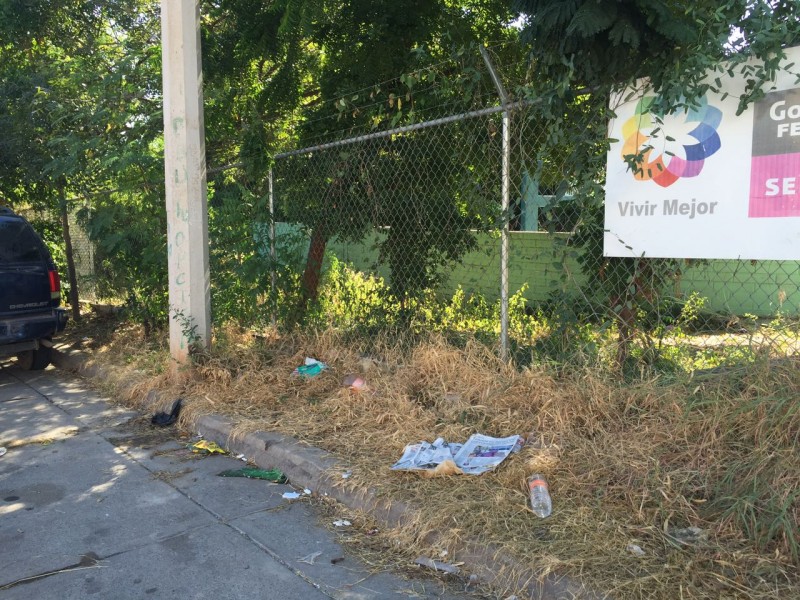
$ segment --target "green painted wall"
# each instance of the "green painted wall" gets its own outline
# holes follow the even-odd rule
[[[565,249],[554,244],[554,237],[546,233],[536,232],[511,232],[509,244],[509,290],[512,295],[527,283],[526,297],[531,303],[546,300],[551,291],[564,285],[572,291],[585,280],[575,260],[563,259]],[[447,266],[448,274],[442,287],[443,293],[451,293],[460,285],[467,292],[479,293],[492,300],[500,296],[500,235],[478,234],[478,248],[464,256],[460,263]],[[381,234],[371,234],[362,244],[351,244],[335,242],[329,244],[328,249],[339,258],[351,263],[359,270],[375,272],[388,279],[389,271],[385,265],[377,265],[377,245]],[[566,285],[559,280],[564,270],[563,264],[568,266]]]
[[[687,268],[679,284],[679,289],[683,296],[694,290],[708,299],[707,309],[723,314],[742,315],[746,313],[762,317],[770,317],[780,312],[785,315],[800,315],[800,263],[792,261],[750,261],[714,260],[704,264],[698,264]]]
[[[747,313],[762,317],[772,316],[779,312],[788,315],[800,315],[800,263],[788,261],[749,261],[715,260],[687,265],[675,289],[677,296],[686,297],[694,290],[707,299],[706,309],[723,314],[743,315]],[[531,303],[546,300],[551,292],[557,290],[576,293],[586,281],[575,258],[559,239],[564,240],[565,236],[543,232],[511,232],[509,244],[509,290],[512,295],[527,284],[525,296]],[[500,294],[499,266],[500,262],[500,234],[478,234],[478,250],[468,253],[459,264],[449,266],[442,292],[449,294],[460,284],[465,291],[483,294],[488,299],[497,299]],[[374,272],[388,279],[388,267],[377,265],[377,247],[381,234],[376,231],[359,244],[345,243],[334,240],[328,246],[328,251],[363,271]],[[302,261],[308,244],[297,225],[279,223],[276,227],[278,244],[285,261]]]

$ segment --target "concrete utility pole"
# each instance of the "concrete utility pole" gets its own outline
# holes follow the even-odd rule
[[[178,364],[185,364],[188,358],[189,344],[193,342],[208,347],[210,340],[210,285],[208,243],[208,222],[200,34],[200,19],[199,0],[161,0],[166,204],[168,233],[168,260],[170,319],[170,352]]]

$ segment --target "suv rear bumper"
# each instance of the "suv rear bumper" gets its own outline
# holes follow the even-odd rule
[[[39,340],[51,338],[55,333],[64,331],[68,318],[65,308],[54,308],[47,312],[22,315],[11,317],[0,317],[0,355],[13,354],[24,350],[38,348]]]

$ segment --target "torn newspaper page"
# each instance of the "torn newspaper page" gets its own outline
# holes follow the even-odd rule
[[[391,467],[394,470],[424,470],[433,469],[445,460],[453,460],[454,455],[448,444],[442,438],[438,438],[432,443],[423,441],[419,443],[407,445],[400,460]]]
[[[449,443],[439,437],[432,443],[424,441],[419,443],[407,445],[401,458],[391,467],[393,470],[424,471],[435,469],[438,465],[447,460],[452,460],[464,473],[475,474],[480,474],[495,468],[512,452],[519,447],[520,436],[516,435],[503,438],[496,438],[480,434],[474,434],[463,444]]]
[[[480,474],[496,468],[508,455],[514,451],[520,436],[516,435],[503,438],[496,438],[480,434],[473,434],[454,457],[455,464],[463,470],[465,474]]]

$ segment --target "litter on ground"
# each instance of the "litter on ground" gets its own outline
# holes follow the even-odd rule
[[[642,557],[646,555],[645,551],[639,546],[635,544],[628,544],[626,549],[633,554],[638,557]]]
[[[421,556],[414,560],[415,564],[450,574],[459,574],[460,570],[458,566],[453,565],[441,561],[437,561],[427,557]]]
[[[350,524],[352,523],[348,520],[344,519],[341,519],[333,521],[333,525],[337,527],[344,527],[352,525]]]
[[[350,374],[345,377],[342,382],[342,386],[350,389],[356,391],[360,391],[366,387],[366,383],[364,379],[358,375]]]
[[[423,442],[407,445],[400,460],[392,466],[392,470],[422,471],[434,476],[450,475],[463,473],[477,475],[495,469],[507,456],[521,447],[519,434],[503,438],[496,438],[480,434],[474,434],[464,444],[448,443],[442,438],[437,438],[433,443]]]
[[[307,357],[305,359],[304,364],[294,369],[293,375],[305,378],[312,378],[320,374],[320,373],[328,368],[326,364],[315,359]]]
[[[689,545],[701,543],[708,541],[708,533],[706,530],[696,527],[690,527],[686,528],[671,528],[668,532],[668,536],[679,543],[685,545]]]
[[[303,496],[309,496],[313,493],[309,488],[304,488],[302,492],[286,492],[281,496],[286,499],[297,499]]]
[[[279,470],[275,469],[268,470],[256,468],[243,468],[241,469],[226,470],[219,473],[218,475],[222,477],[241,477],[253,479],[260,479],[282,484],[288,481],[286,475]]]
[[[151,422],[154,425],[162,427],[166,427],[172,425],[177,422],[182,406],[182,399],[178,397],[174,402],[169,413],[165,412],[159,412],[153,415]]]
[[[228,452],[221,447],[216,442],[205,440],[201,440],[189,446],[193,453],[208,455],[211,454],[227,454]]]
[[[315,561],[322,553],[321,551],[317,551],[310,554],[304,557],[297,559],[299,563],[300,562],[306,563],[312,565],[313,565]]]

